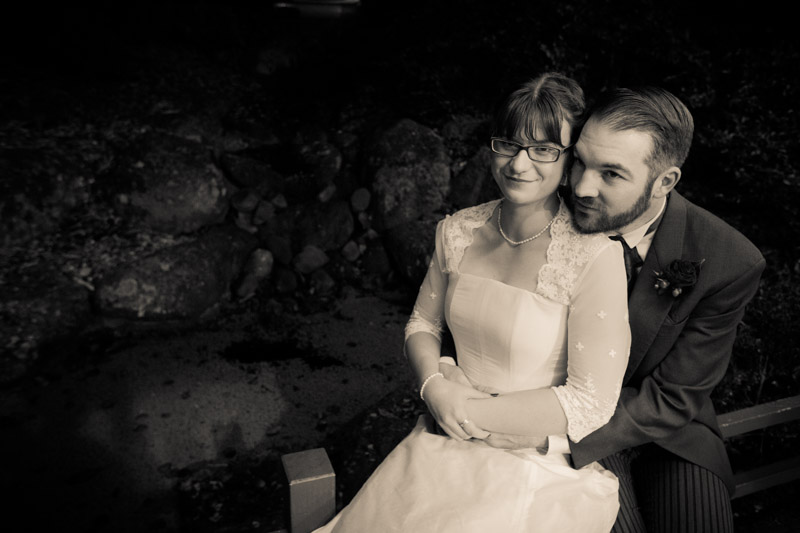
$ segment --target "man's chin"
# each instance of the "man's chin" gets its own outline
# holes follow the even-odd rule
[[[600,221],[596,220],[591,217],[581,213],[580,211],[573,210],[573,220],[575,229],[580,233],[587,234],[596,233],[604,230],[600,229]]]

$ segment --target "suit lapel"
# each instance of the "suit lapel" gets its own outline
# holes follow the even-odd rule
[[[670,195],[663,218],[656,232],[652,244],[629,298],[629,317],[632,334],[631,352],[624,382],[628,382],[646,354],[674,302],[670,295],[659,295],[655,289],[655,278],[654,271],[660,271],[673,260],[681,258],[686,224],[686,200],[674,190]]]

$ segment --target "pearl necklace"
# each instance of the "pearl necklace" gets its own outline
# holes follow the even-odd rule
[[[532,236],[523,240],[519,241],[514,241],[507,236],[502,227],[501,221],[502,211],[502,202],[498,207],[498,228],[501,235],[507,242],[513,246],[518,246],[529,242],[539,237],[551,226],[557,216],[555,214],[551,219],[539,232]]]

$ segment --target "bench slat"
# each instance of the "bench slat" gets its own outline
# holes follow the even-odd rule
[[[800,395],[754,406],[718,416],[718,420],[723,437],[726,438],[774,425],[800,419]]]
[[[768,465],[750,470],[740,473],[735,476],[736,488],[733,498],[737,498],[751,494],[784,483],[800,478],[800,457],[797,457],[772,463]]]

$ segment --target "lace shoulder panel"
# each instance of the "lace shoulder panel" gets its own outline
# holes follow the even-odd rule
[[[551,242],[548,247],[547,254],[547,263],[540,269],[536,292],[547,298],[569,306],[573,292],[587,265],[607,246],[614,244],[604,233],[586,234],[580,233],[574,226],[570,212],[562,200],[559,210],[551,227]]]
[[[466,248],[472,243],[474,230],[485,224],[490,218],[500,200],[494,200],[489,202],[460,210],[452,215],[448,215],[442,222],[442,238],[444,257],[443,273],[450,273],[457,272]]]

